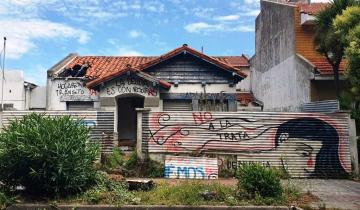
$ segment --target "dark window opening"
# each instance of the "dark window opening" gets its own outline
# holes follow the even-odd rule
[[[77,111],[90,110],[94,110],[94,102],[90,101],[70,101],[66,103],[67,105],[67,110],[72,111]]]

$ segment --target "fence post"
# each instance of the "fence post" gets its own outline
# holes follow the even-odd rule
[[[356,175],[360,174],[359,173],[359,166],[358,157],[357,142],[356,129],[355,120],[349,117],[349,129],[350,149],[350,153],[352,166],[353,172]]]
[[[143,135],[142,136],[143,128],[143,122],[142,120],[143,116],[143,112],[147,112],[151,110],[148,108],[136,108],[137,116],[137,136],[136,147],[137,157],[142,160],[144,159],[144,155],[142,151]]]

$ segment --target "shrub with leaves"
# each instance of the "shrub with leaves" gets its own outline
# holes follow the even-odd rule
[[[119,149],[121,148],[114,148],[111,153],[107,156],[105,156],[105,161],[104,159],[105,165],[105,167],[109,169],[114,169],[120,167],[124,162],[124,157],[123,152]]]
[[[98,145],[90,142],[89,135],[89,128],[81,124],[81,121],[73,119],[69,116],[50,117],[43,114],[36,114],[34,113],[17,120],[12,121],[8,127],[6,127],[0,135],[0,180],[6,185],[10,187],[15,187],[21,185],[29,192],[39,194],[50,196],[58,196],[76,193],[86,189],[95,183],[96,171],[93,165],[98,153]]]
[[[96,180],[96,185],[95,185],[80,196],[81,200],[86,202],[86,204],[106,204],[119,205],[127,203],[132,204],[136,204],[139,202],[136,198],[132,192],[128,191],[128,186],[126,182],[121,182],[110,180],[108,176],[104,173],[98,172]]]
[[[124,164],[126,169],[131,172],[129,174],[133,176],[145,177],[150,178],[160,178],[164,176],[164,172],[165,168],[164,164],[158,162],[149,158],[149,157],[142,160],[138,158],[136,151],[134,151],[130,156],[128,160]]]
[[[282,187],[280,181],[279,174],[277,169],[269,167],[265,167],[257,163],[252,164],[244,164],[239,167],[237,171],[236,177],[238,180],[238,186],[240,194],[247,196],[245,197],[255,198],[256,196],[267,197],[280,197],[282,193]]]

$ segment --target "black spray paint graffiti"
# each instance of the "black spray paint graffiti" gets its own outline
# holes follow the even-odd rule
[[[206,100],[204,99],[211,100],[221,100],[219,101],[228,100],[236,100],[235,94],[230,94],[222,92],[218,93],[208,93],[198,92],[187,92],[189,93],[185,93],[182,97],[182,99],[189,99]]]
[[[301,154],[306,159],[308,168],[314,167],[314,171],[309,171],[305,168],[305,172],[312,176],[344,177],[347,173],[341,163],[339,156],[339,147],[340,141],[339,134],[335,128],[326,122],[322,120],[314,118],[296,118],[288,121],[280,125],[277,130],[275,137],[275,146],[276,148],[285,142],[294,140],[295,139],[301,139],[303,142],[295,150]],[[317,141],[321,142],[321,147],[317,154],[314,154],[314,148],[308,144],[312,141]]]
[[[343,166],[340,158],[339,151],[340,138],[336,129],[328,123],[320,119],[307,117],[303,118],[296,118],[280,122],[261,120],[261,121],[250,118],[236,117],[219,117],[215,118],[208,114],[205,118],[205,114],[201,117],[194,117],[194,123],[177,123],[172,120],[170,115],[165,112],[157,116],[157,120],[152,122],[156,130],[150,130],[150,135],[149,142],[153,144],[154,149],[158,151],[162,147],[167,152],[196,152],[200,153],[213,151],[229,152],[241,154],[249,154],[249,158],[241,162],[252,162],[255,156],[261,157],[262,155],[266,154],[281,160],[282,166],[291,173],[302,173],[308,176],[325,176],[332,177],[345,175],[349,169],[345,170]],[[295,165],[301,161],[301,168]],[[195,143],[193,139],[197,139]],[[278,151],[285,151],[284,153]]]
[[[158,92],[149,82],[137,79],[132,78],[128,78],[126,79],[121,79],[116,81],[114,85],[106,88],[106,94],[108,95],[112,95],[128,93],[136,93],[144,95],[153,96],[157,96]]]
[[[64,83],[60,83],[57,85],[56,94],[57,96],[68,95],[84,95],[86,90],[83,85],[79,82],[62,82]]]

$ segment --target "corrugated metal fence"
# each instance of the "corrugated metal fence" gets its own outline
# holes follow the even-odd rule
[[[349,119],[348,114],[342,113],[327,114],[311,113],[281,113],[259,112],[150,112],[143,115],[143,150],[152,153],[174,154],[178,153],[199,155],[204,154],[228,155],[237,156],[237,164],[253,162],[259,162],[266,166],[275,166],[280,167],[295,177],[328,176],[326,177],[342,176],[350,172],[351,168],[349,144]]]
[[[109,111],[110,112],[100,111],[42,111],[5,111],[0,113],[1,117],[1,128],[8,125],[10,122],[12,120],[23,117],[23,116],[34,112],[37,113],[43,113],[49,116],[56,116],[69,115],[77,119],[81,119],[84,124],[92,128],[90,133],[91,139],[96,140],[101,142],[102,150],[103,152],[107,152],[112,151],[114,138],[113,139],[114,127],[114,113]]]

